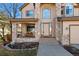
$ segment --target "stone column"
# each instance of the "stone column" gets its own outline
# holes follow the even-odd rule
[[[26,33],[27,29],[26,24],[22,24],[22,36],[25,37],[26,35]]]
[[[35,18],[41,19],[40,18],[40,3],[36,3],[35,6]]]
[[[13,23],[12,26],[12,42],[10,43],[15,43],[17,38],[16,27],[16,23]]]
[[[36,3],[35,8],[35,18],[38,19],[37,23],[35,25],[35,36],[38,40],[40,37],[40,3]]]
[[[56,6],[56,13],[58,17],[61,17],[61,3],[57,3]]]

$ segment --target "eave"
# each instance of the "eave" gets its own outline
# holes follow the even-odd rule
[[[10,22],[13,23],[35,23],[39,20],[38,19],[32,18],[18,18],[14,19],[11,19]]]
[[[20,11],[26,6],[30,3],[25,3],[20,7]]]
[[[74,16],[70,17],[58,17],[57,20],[60,21],[79,21],[79,16]]]
[[[79,8],[79,3],[75,3],[74,6],[75,8]]]

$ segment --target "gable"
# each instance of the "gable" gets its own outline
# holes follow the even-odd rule
[[[24,18],[28,17],[26,15],[26,12],[30,10],[34,10],[34,8],[33,3],[31,3],[26,6],[21,10],[22,14],[22,17]]]
[[[22,9],[22,11],[29,10],[33,10],[34,8],[33,3],[31,3],[29,4]]]
[[[22,11],[25,9],[29,10],[30,9],[34,9],[33,3],[27,3],[23,5],[20,9]]]
[[[26,6],[30,3],[25,3],[20,7],[20,11]]]

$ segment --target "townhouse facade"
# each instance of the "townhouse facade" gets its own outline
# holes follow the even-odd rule
[[[48,39],[52,38],[56,38],[56,40],[60,42],[63,45],[78,44],[79,44],[79,35],[78,37],[79,29],[79,4],[75,3],[74,4],[72,3],[24,3],[20,8],[21,14],[21,18],[12,19],[11,21],[12,27],[12,42],[40,42],[38,41],[42,38],[48,38]]]

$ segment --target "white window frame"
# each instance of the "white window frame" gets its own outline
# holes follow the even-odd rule
[[[35,11],[33,10],[25,10],[28,11],[33,11],[33,15],[31,16],[27,16],[26,14],[26,17],[31,17],[29,18],[33,17],[31,18],[35,17]]]
[[[51,19],[51,9],[49,8],[43,8],[42,11],[42,19]],[[43,10],[46,9],[50,10],[50,14],[49,18],[44,18],[43,15]]]
[[[67,17],[74,16],[74,9],[73,4],[69,3],[70,4],[66,4],[65,7],[65,16]],[[71,5],[72,10],[72,14],[67,14],[66,11],[66,7],[69,6],[70,7]]]

